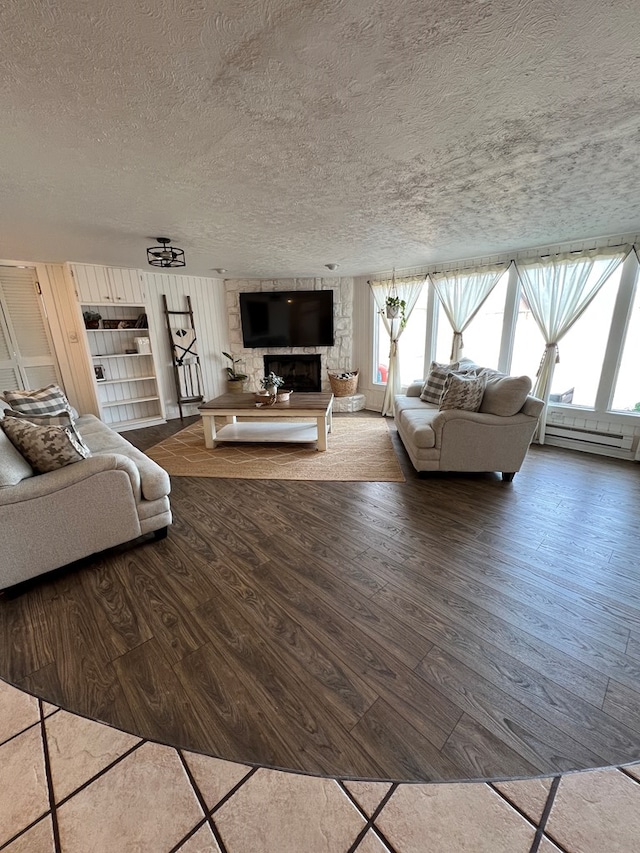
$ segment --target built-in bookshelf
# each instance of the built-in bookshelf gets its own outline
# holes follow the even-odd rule
[[[97,400],[102,420],[115,429],[120,430],[164,421],[164,412],[159,389],[155,359],[151,346],[151,338],[145,307],[141,305],[81,304],[84,319],[88,346],[92,362]]]

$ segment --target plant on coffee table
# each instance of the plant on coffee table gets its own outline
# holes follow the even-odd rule
[[[261,387],[267,391],[270,395],[277,395],[277,388],[284,386],[284,379],[273,372],[271,372],[260,380]]]

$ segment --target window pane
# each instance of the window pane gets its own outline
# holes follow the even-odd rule
[[[479,365],[497,369],[500,351],[500,347],[509,274],[506,270],[479,311],[463,334],[464,346],[462,356],[473,359]]]
[[[435,360],[442,364],[449,364],[450,358],[453,335],[453,331],[445,312],[439,300],[435,295],[436,321],[436,337]]]
[[[424,366],[424,354],[426,338],[426,315],[428,290],[425,285],[399,340],[400,362],[400,377],[402,386],[407,386],[412,382],[423,378]],[[389,337],[379,313],[377,313],[377,379],[374,374],[374,381],[386,383],[389,360]]]
[[[530,377],[535,385],[536,373],[545,348],[545,342],[522,291],[520,288],[520,293],[511,367],[510,373],[517,376],[526,375]]]
[[[424,358],[426,339],[426,320],[428,288],[425,284],[399,341],[400,359],[400,372],[401,384],[405,386],[423,378],[424,368]]]
[[[560,361],[556,364],[550,396],[550,402],[570,404],[594,408],[616,295],[622,270],[621,265],[605,283],[584,313],[559,342]],[[529,375],[534,383],[537,371],[544,352],[545,342],[523,296],[521,295],[515,338],[511,373],[515,375]]]
[[[379,311],[375,312],[377,348],[377,359],[374,374],[374,382],[386,383],[389,363],[389,351],[390,347],[389,336],[385,328],[381,317]]]
[[[638,367],[640,363],[640,284],[638,282],[631,312],[619,371],[612,406],[613,410],[640,413],[640,381],[638,377]]]
[[[483,366],[497,368],[498,364],[509,273],[505,271],[463,334],[464,346],[462,355]],[[443,363],[449,363],[453,336],[453,331],[444,310],[436,298],[438,315],[436,349],[436,361]]]

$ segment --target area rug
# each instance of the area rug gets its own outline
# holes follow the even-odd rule
[[[328,451],[318,452],[314,443],[304,444],[222,444],[212,450],[205,447],[202,422],[195,423],[144,452],[171,474],[177,476],[257,479],[403,482],[404,480],[385,420],[381,418],[350,418],[346,416],[333,419],[333,430],[328,437]]]

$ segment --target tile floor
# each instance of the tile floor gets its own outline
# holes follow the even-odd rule
[[[323,779],[236,764],[150,742],[56,708],[0,681],[0,851],[11,853],[353,853],[551,853],[613,853],[640,850],[640,764],[537,779],[491,783],[399,784]]]

